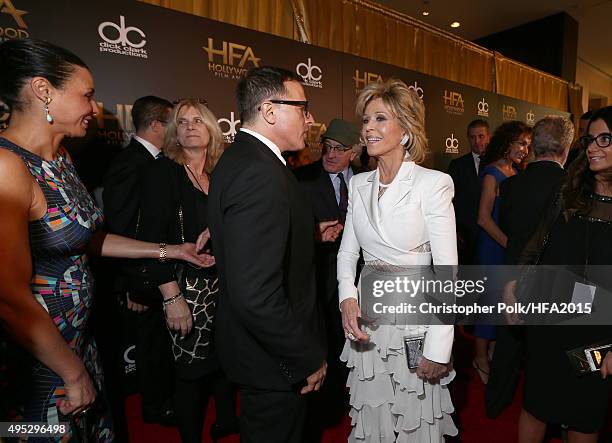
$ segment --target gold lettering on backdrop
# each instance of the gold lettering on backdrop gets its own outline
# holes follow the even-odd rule
[[[11,15],[17,24],[20,28],[27,29],[27,25],[22,17],[29,12],[22,10],[18,10],[13,4],[11,0],[0,0],[0,12]]]

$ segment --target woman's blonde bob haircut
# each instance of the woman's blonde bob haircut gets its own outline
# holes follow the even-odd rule
[[[178,115],[183,107],[190,107],[195,109],[200,114],[209,133],[210,137],[207,149],[204,171],[210,175],[222,154],[224,149],[224,144],[223,135],[215,116],[199,99],[184,99],[174,106],[170,116],[162,150],[167,157],[179,164],[184,165],[184,153],[182,147],[178,141],[177,135],[178,121]]]
[[[373,100],[378,98],[382,99],[383,103],[405,132],[414,138],[414,146],[405,152],[405,161],[413,161],[418,164],[422,163],[427,155],[427,140],[425,132],[425,111],[423,103],[416,92],[412,90],[401,80],[392,78],[382,82],[369,83],[360,93],[357,99],[356,110],[358,117],[363,118],[367,105]]]

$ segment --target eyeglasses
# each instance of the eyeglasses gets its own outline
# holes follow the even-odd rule
[[[178,119],[177,124],[180,127],[184,127],[182,128],[188,127],[190,123],[194,126],[199,126],[204,124],[204,120],[200,117],[196,117],[191,120],[185,119],[187,118],[182,118]]]
[[[271,102],[270,103],[287,105],[299,107],[303,107],[303,109],[304,117],[308,118],[310,114],[309,109],[309,102],[307,101],[282,100],[275,99],[271,99],[267,101]]]
[[[330,152],[334,151],[337,153],[344,153],[350,150],[352,150],[352,147],[346,147],[342,145],[334,145],[330,143],[324,141],[322,145],[324,152]]]
[[[157,121],[163,125],[164,125],[164,126],[168,124],[168,120],[156,119],[156,121]]]
[[[525,141],[515,140],[516,141],[512,141],[511,144],[517,144],[524,148],[527,148],[530,144],[530,142],[529,141]]]
[[[196,101],[201,104],[205,106],[209,105],[208,104],[207,100],[202,98],[178,98],[174,100],[170,103],[175,106],[181,102],[187,100],[191,100]]]
[[[580,142],[585,150],[591,145],[594,141],[598,147],[603,148],[609,147],[612,143],[612,133],[601,133],[595,137],[589,136],[584,136],[580,138]]]

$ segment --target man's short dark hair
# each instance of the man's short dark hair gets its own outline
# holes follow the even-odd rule
[[[169,111],[172,107],[172,105],[168,100],[154,96],[146,96],[138,99],[134,102],[132,109],[132,119],[136,132],[147,127],[152,122],[156,120],[165,122],[168,117]]]
[[[592,117],[594,112],[593,110],[589,110],[581,115],[580,120],[590,120]]]
[[[258,112],[258,107],[267,99],[284,97],[287,93],[284,83],[288,81],[295,81],[300,82],[300,78],[295,73],[281,68],[265,66],[265,67],[251,69],[240,81],[237,86],[236,91],[237,106],[241,121],[243,125],[252,122],[255,118]]]
[[[536,159],[543,156],[548,156],[561,157],[565,150],[569,149],[574,133],[574,127],[571,121],[565,117],[557,116],[547,116],[537,122],[533,128],[532,137],[532,146],[534,153]]]
[[[468,124],[467,129],[468,134],[471,129],[474,129],[480,127],[484,127],[489,133],[490,127],[489,129],[489,124],[486,120],[480,119],[475,119]]]

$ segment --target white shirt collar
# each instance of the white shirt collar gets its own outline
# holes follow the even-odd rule
[[[280,160],[286,166],[286,160],[282,157],[281,152],[277,145],[267,138],[259,133],[246,128],[240,128],[240,130],[255,137],[267,146]]]
[[[162,151],[154,145],[148,141],[134,134],[133,138],[144,146],[147,150],[153,157],[157,157],[157,155]]]
[[[345,182],[348,183],[348,181],[350,178],[349,173],[350,175],[350,168],[348,167],[343,170],[339,172],[333,173],[328,172],[329,175],[332,180],[336,179],[339,173],[342,173],[345,179]]]

